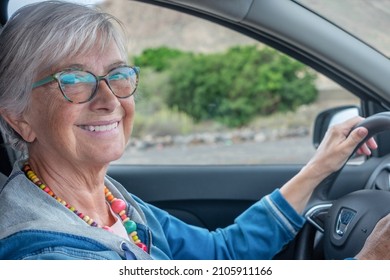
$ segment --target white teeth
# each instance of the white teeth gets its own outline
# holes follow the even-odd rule
[[[93,131],[99,132],[108,131],[112,130],[118,127],[118,122],[117,122],[107,125],[94,126],[90,125],[88,126],[84,126],[83,129],[87,130],[92,132]]]

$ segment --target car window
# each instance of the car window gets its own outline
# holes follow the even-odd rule
[[[255,164],[306,163],[315,151],[312,141],[313,126],[316,115],[327,108],[345,105],[359,105],[359,99],[330,80],[304,65],[280,53],[245,36],[214,23],[170,10],[140,3],[117,5],[112,1],[101,6],[115,15],[125,23],[129,39],[128,47],[131,61],[141,68],[140,85],[136,95],[136,117],[131,141],[124,155],[113,164]]]
[[[136,94],[136,116],[131,140],[123,156],[112,164],[277,164],[306,163],[316,151],[312,142],[313,125],[317,114],[328,108],[346,105],[359,105],[360,101],[352,94],[316,71],[275,50],[237,32],[205,20],[171,10],[138,2],[89,0],[75,1],[86,4],[96,4],[122,21],[127,32],[129,56],[130,61],[141,69],[139,89]],[[320,1],[301,1],[319,11],[328,11]],[[11,0],[9,7],[9,15],[24,4]]]

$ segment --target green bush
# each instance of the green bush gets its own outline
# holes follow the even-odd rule
[[[183,56],[192,55],[189,53],[183,52],[179,50],[173,49],[166,47],[160,47],[156,48],[152,48],[146,49],[138,56],[134,57],[134,64],[138,66],[146,67],[150,67],[156,71],[159,72],[163,71],[169,68],[172,61],[177,58]]]
[[[285,111],[294,110],[300,105],[312,102],[317,98],[317,91],[314,84],[315,76],[306,66],[283,55],[269,48],[260,49],[255,46],[233,47],[225,53],[190,55],[176,54],[175,59],[171,59],[169,64],[165,62],[166,69],[170,69],[170,89],[167,95],[167,103],[170,107],[183,112],[193,117],[195,121],[214,120],[230,127],[236,127],[245,125],[258,115],[268,115],[278,111]]]

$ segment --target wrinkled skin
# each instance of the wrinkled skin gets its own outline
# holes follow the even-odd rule
[[[390,258],[390,214],[389,214],[383,218],[378,222],[373,231],[367,239],[362,249],[356,256],[357,259],[364,260],[389,260]]]

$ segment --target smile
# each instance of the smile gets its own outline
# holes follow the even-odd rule
[[[111,124],[105,125],[95,125],[97,126],[91,125],[85,125],[79,127],[81,128],[88,131],[93,132],[104,132],[113,130],[117,128],[119,123],[120,122],[116,122]]]

